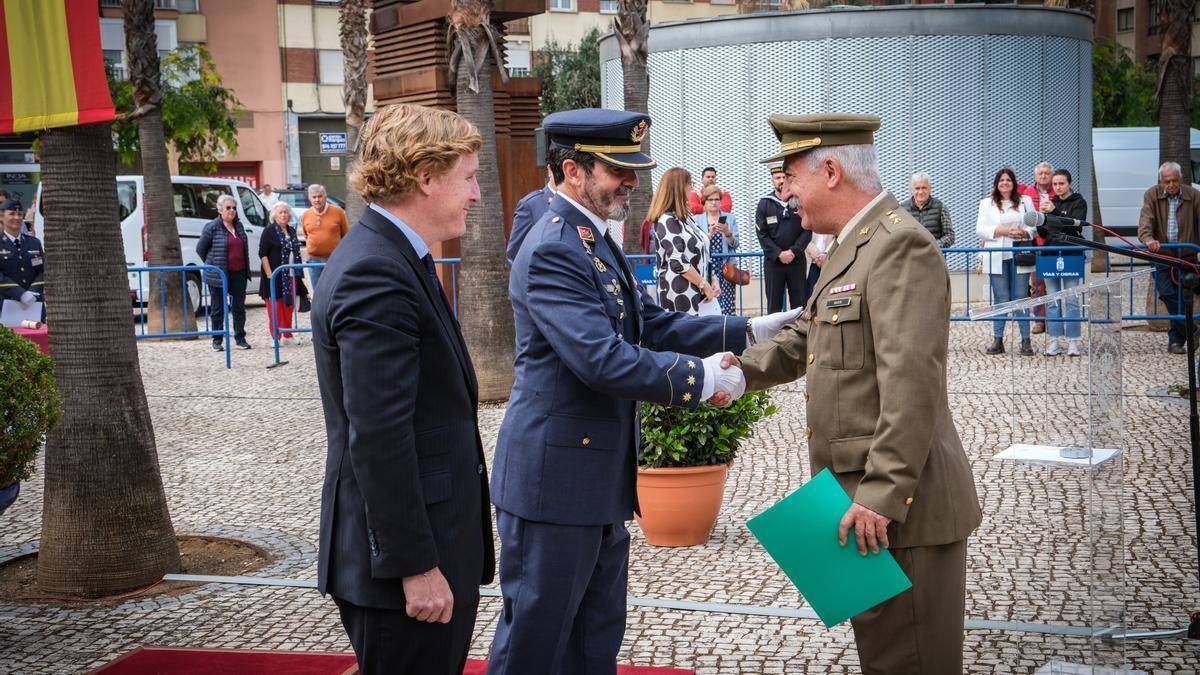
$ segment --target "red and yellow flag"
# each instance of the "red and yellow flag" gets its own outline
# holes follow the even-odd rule
[[[100,37],[98,8],[95,0],[0,0],[0,135],[113,120],[115,113],[105,74]]]

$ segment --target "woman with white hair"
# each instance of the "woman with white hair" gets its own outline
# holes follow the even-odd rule
[[[276,325],[280,331],[280,342],[286,344],[299,344],[299,339],[291,333],[282,331],[293,326],[294,310],[298,296],[305,295],[298,270],[289,270],[279,273],[275,278],[275,301],[271,295],[271,280],[273,271],[281,265],[301,263],[299,240],[291,223],[292,213],[289,205],[281,202],[271,207],[270,218],[271,225],[264,230],[261,237],[258,252],[261,262],[259,294],[267,305],[268,325],[272,339],[276,334]]]
[[[237,201],[230,195],[223,195],[217,199],[218,216],[204,226],[195,250],[204,263],[224,271],[227,281],[227,294],[222,292],[220,274],[211,269],[205,269],[205,280],[210,289],[208,309],[212,330],[221,331],[224,327],[225,302],[232,313],[235,343],[239,348],[246,349],[252,348],[245,338],[245,300],[246,288],[250,275],[248,239],[242,224],[238,218]],[[223,342],[221,336],[213,336],[212,350],[223,351]]]

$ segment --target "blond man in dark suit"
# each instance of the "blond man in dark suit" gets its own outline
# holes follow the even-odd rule
[[[888,547],[914,585],[908,591],[851,619],[864,673],[942,674],[962,672],[966,539],[980,522],[981,514],[972,473],[948,409],[946,376],[950,299],[949,274],[933,237],[880,186],[873,137],[880,119],[862,115],[770,116],[770,122],[781,143],[781,152],[767,161],[783,159],[788,193],[800,200],[802,219],[816,233],[836,236],[803,315],[769,340],[749,347],[739,359],[750,389],[761,389],[806,376],[807,438],[813,475],[828,467],[854,501],[840,524],[839,539],[868,556]]]

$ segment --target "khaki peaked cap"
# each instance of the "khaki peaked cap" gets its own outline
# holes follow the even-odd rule
[[[812,115],[770,115],[768,121],[780,143],[780,152],[763,160],[764,164],[782,160],[788,156],[816,148],[843,145],[874,144],[873,132],[879,129],[881,122],[879,116],[857,114],[827,113]]]

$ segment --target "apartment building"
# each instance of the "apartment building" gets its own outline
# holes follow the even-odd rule
[[[1166,0],[1105,0],[1096,3],[1097,13],[1096,37],[1112,40],[1124,47],[1136,62],[1156,61],[1161,53],[1162,43],[1162,28],[1159,21],[1161,7]],[[1193,19],[1192,36],[1193,65],[1196,73],[1200,74],[1200,25],[1200,8],[1197,9],[1197,17]]]

